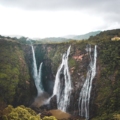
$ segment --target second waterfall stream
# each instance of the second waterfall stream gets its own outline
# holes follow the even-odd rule
[[[71,47],[70,45],[66,53],[63,54],[62,59],[62,63],[60,65],[56,74],[54,87],[53,92],[53,96],[56,95],[57,99],[57,105],[58,109],[59,109],[65,112],[67,111],[67,108],[70,102],[71,89],[72,89],[71,79],[68,65],[68,57],[70,53],[70,49]]]

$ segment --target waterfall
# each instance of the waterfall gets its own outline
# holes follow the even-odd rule
[[[41,63],[39,67],[39,72],[37,69],[37,65],[36,61],[35,54],[34,50],[33,45],[31,45],[33,57],[33,77],[37,91],[37,96],[39,96],[42,92],[43,94],[43,88],[41,80],[41,76],[42,64],[44,63]]]
[[[79,105],[78,103],[79,111],[79,115],[86,118],[88,120],[89,118],[89,109],[90,97],[92,86],[92,82],[96,74],[96,67],[97,53],[97,47],[95,44],[94,51],[94,55],[92,59],[91,52],[91,47],[87,49],[90,54],[90,58],[91,60],[89,66],[89,68],[87,74],[86,79],[80,93],[79,100]]]
[[[57,105],[58,109],[59,109],[66,112],[68,106],[70,102],[70,97],[69,99],[71,92],[72,87],[71,83],[71,79],[68,65],[68,57],[70,53],[70,49],[71,47],[70,45],[68,49],[66,54],[65,52],[62,57],[62,62],[58,69],[57,73],[56,74],[54,87],[53,91],[53,95],[52,96],[56,95],[57,97]],[[62,77],[64,79],[61,79],[61,75]]]

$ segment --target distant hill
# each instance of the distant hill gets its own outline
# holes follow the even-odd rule
[[[47,38],[39,39],[39,41],[48,42],[64,42],[69,41],[69,39],[60,37],[51,37]]]
[[[37,38],[32,38],[31,40],[37,43],[52,43],[50,42],[55,43],[64,42],[68,42],[72,40],[78,40],[89,39],[91,35],[92,36],[95,36],[101,32],[102,31],[97,31],[93,32],[90,32],[86,34],[80,35],[70,35],[62,37],[55,37],[41,38],[43,39]],[[21,43],[26,43],[27,39],[28,38],[23,36],[19,36],[15,35],[17,36],[3,36],[3,37],[15,39],[19,41]]]
[[[91,36],[94,36],[100,33],[102,31],[96,31],[94,32],[90,32],[86,34],[80,35],[70,35],[62,37],[51,37],[40,39],[39,38],[40,41],[49,42],[66,42],[72,40],[78,40],[87,39]]]
[[[94,36],[100,33],[102,31],[93,31],[95,32],[91,32],[81,35],[73,35],[67,36],[64,38],[77,40],[87,39],[91,36]]]

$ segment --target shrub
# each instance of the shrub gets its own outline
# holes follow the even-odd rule
[[[23,106],[19,106],[15,108],[14,109],[11,105],[7,105],[9,106],[3,110],[2,115],[3,120],[41,120],[39,115],[36,114],[34,110],[33,112],[33,110],[22,105]]]
[[[49,116],[51,117],[46,116],[42,119],[45,120],[58,120],[53,116]]]

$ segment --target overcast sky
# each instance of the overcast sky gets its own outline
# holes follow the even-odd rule
[[[112,29],[119,28],[120,28],[120,0],[0,0],[0,34],[3,35],[20,35],[33,38],[54,37],[70,35],[78,35],[86,33],[91,31]]]

